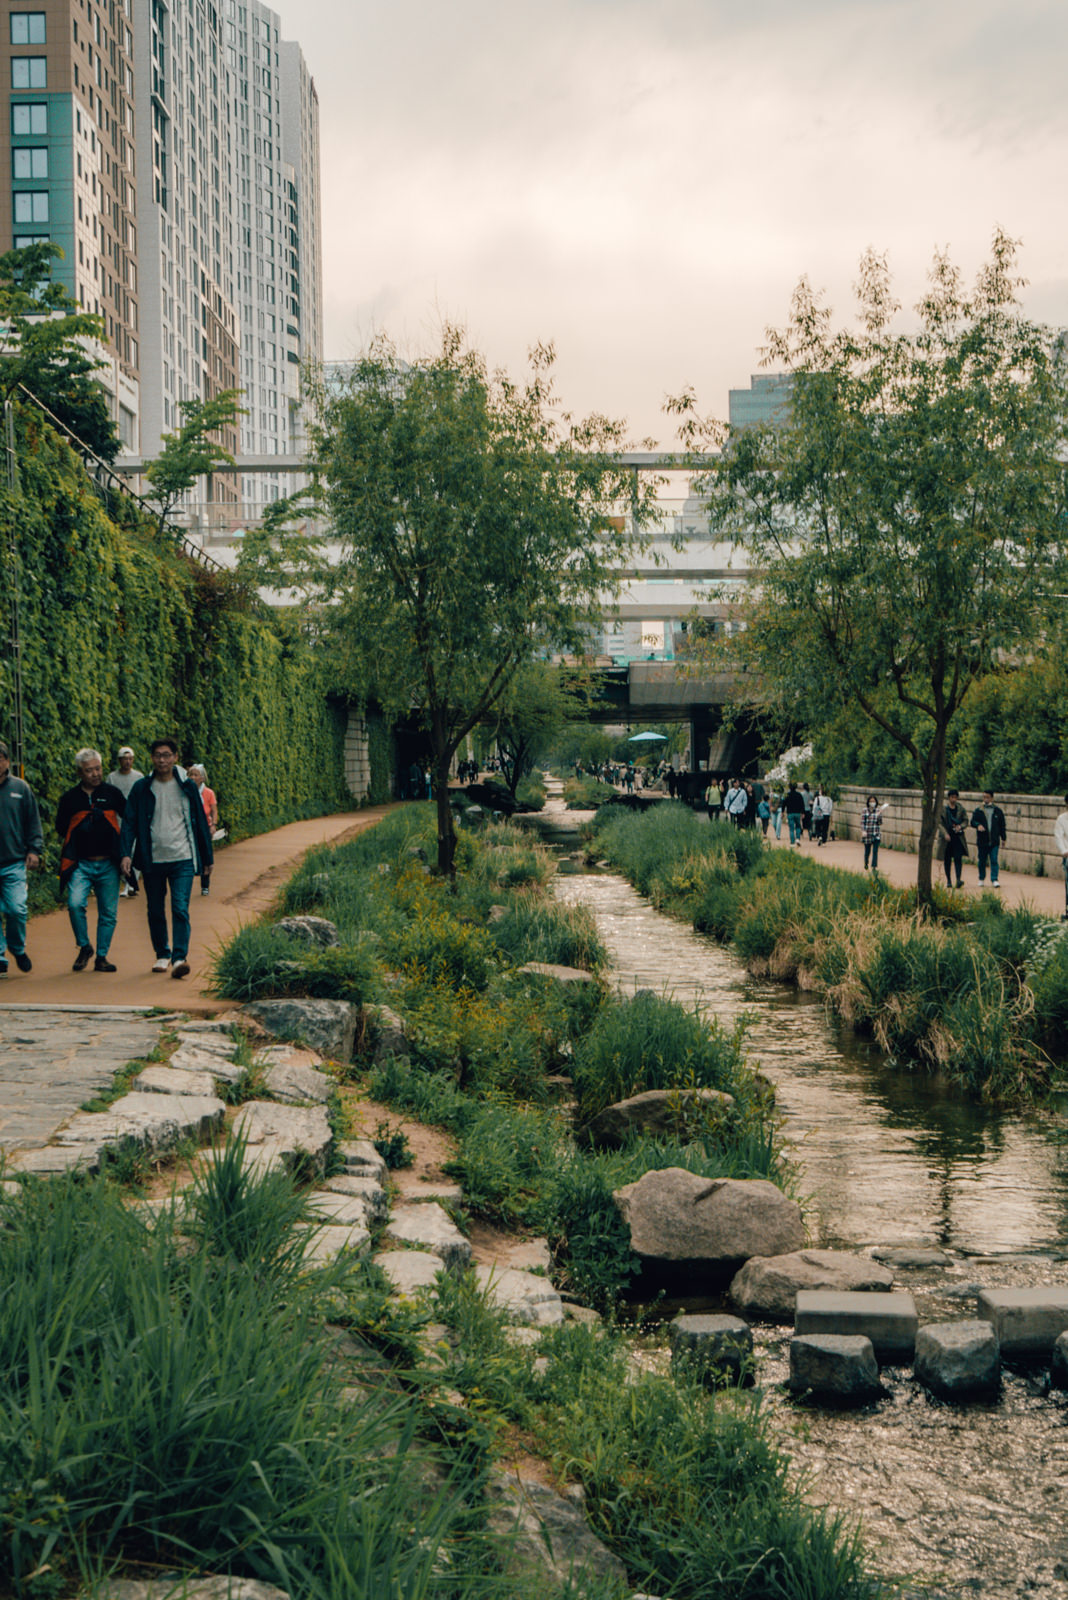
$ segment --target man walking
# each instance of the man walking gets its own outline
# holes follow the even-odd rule
[[[1056,818],[1054,828],[1055,847],[1060,852],[1065,879],[1066,903],[1066,908],[1061,920],[1068,921],[1068,795],[1064,795],[1064,809]]]
[[[985,883],[987,866],[989,862],[991,888],[999,890],[999,845],[1006,840],[1007,834],[1005,818],[1002,809],[995,804],[993,791],[983,791],[981,804],[974,809],[969,825],[976,830],[978,878],[980,886]]]
[[[143,874],[149,930],[156,958],[152,971],[169,972],[174,979],[185,977],[190,971],[188,956],[190,936],[189,904],[194,877],[200,876],[203,886],[208,884],[213,863],[212,843],[197,785],[176,771],[178,748],[173,738],[157,739],[151,747],[152,774],[133,785],[124,817],[121,838],[121,869],[125,875],[136,865]],[[166,897],[170,888],[172,935],[168,930]]]
[[[97,750],[86,748],[78,751],[74,759],[80,782],[61,796],[55,825],[61,838],[60,887],[68,889],[68,912],[78,949],[72,970],[83,971],[95,952],[88,933],[87,911],[90,894],[95,894],[97,902],[97,923],[94,971],[113,972],[118,969],[107,959],[116,923],[119,892],[120,833],[126,801],[121,789],[103,780],[102,757]]]
[[[33,964],[25,948],[28,901],[27,869],[34,870],[39,866],[43,840],[39,811],[36,800],[28,784],[10,773],[10,758],[8,746],[0,740],[0,977],[9,971],[5,945],[20,972],[29,972]]]
[[[795,782],[791,781],[782,807],[786,815],[789,832],[789,844],[800,848],[805,809],[805,801]]]
[[[118,767],[107,775],[106,782],[120,791],[126,800],[128,798],[134,784],[145,775],[134,766],[135,754],[131,747],[125,746],[117,751]],[[134,896],[139,892],[135,874],[131,874],[131,881],[122,883],[120,890],[120,897]]]

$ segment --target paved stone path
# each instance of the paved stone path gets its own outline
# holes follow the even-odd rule
[[[148,1056],[157,1046],[164,1023],[170,1019],[127,1012],[7,1009],[0,1016],[0,1150],[43,1147],[79,1106],[111,1085],[115,1072],[128,1062]]]

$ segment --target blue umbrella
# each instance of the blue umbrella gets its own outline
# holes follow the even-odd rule
[[[628,742],[666,742],[667,736],[654,732],[644,732],[634,736],[631,736]]]

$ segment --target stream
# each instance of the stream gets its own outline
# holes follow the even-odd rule
[[[914,1293],[922,1323],[973,1317],[979,1288],[1068,1283],[1068,1128],[1063,1117],[1006,1115],[969,1102],[928,1074],[892,1068],[875,1048],[833,1021],[818,998],[749,976],[733,953],[656,910],[616,873],[582,866],[576,830],[586,814],[565,812],[555,784],[538,827],[562,857],[555,890],[561,902],[586,905],[611,956],[614,981],[624,993],[648,987],[729,1024],[745,1015],[748,1055],[775,1086],[784,1142],[797,1171],[797,1185],[813,1245],[868,1253],[875,1247],[939,1246],[950,1258],[943,1267],[896,1268],[896,1285]],[[755,1328],[760,1379],[773,1428],[809,1480],[810,1499],[859,1517],[877,1569],[903,1579],[909,1596],[1068,1599],[1068,1395],[1047,1390],[1046,1375],[1007,1371],[998,1398],[956,1405],[934,1399],[905,1370],[884,1372],[885,1398],[858,1411],[834,1411],[796,1401],[785,1391],[790,1330]]]

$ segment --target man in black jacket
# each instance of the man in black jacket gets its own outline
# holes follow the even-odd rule
[[[107,959],[116,923],[119,892],[119,842],[125,799],[121,791],[103,780],[101,753],[88,747],[78,751],[74,759],[80,782],[62,795],[57,812],[56,827],[61,839],[60,888],[68,888],[68,911],[78,950],[72,969],[81,972],[95,953],[88,933],[87,910],[90,893],[96,893],[97,916],[95,972],[114,972],[117,968]]]
[[[206,887],[213,863],[212,841],[197,785],[177,771],[177,746],[173,738],[157,739],[151,747],[153,773],[134,784],[129,796],[121,834],[121,868],[125,875],[135,865],[143,874],[149,929],[156,957],[152,971],[169,973],[177,980],[190,972],[188,957],[190,937],[189,903],[194,877],[199,876]],[[165,897],[170,889],[173,940],[168,928]]]
[[[978,878],[981,885],[985,882],[987,866],[989,862],[991,888],[1000,890],[999,877],[999,850],[1007,835],[1005,819],[1002,809],[995,804],[993,791],[983,791],[982,801],[974,810],[969,824],[977,833]]]

